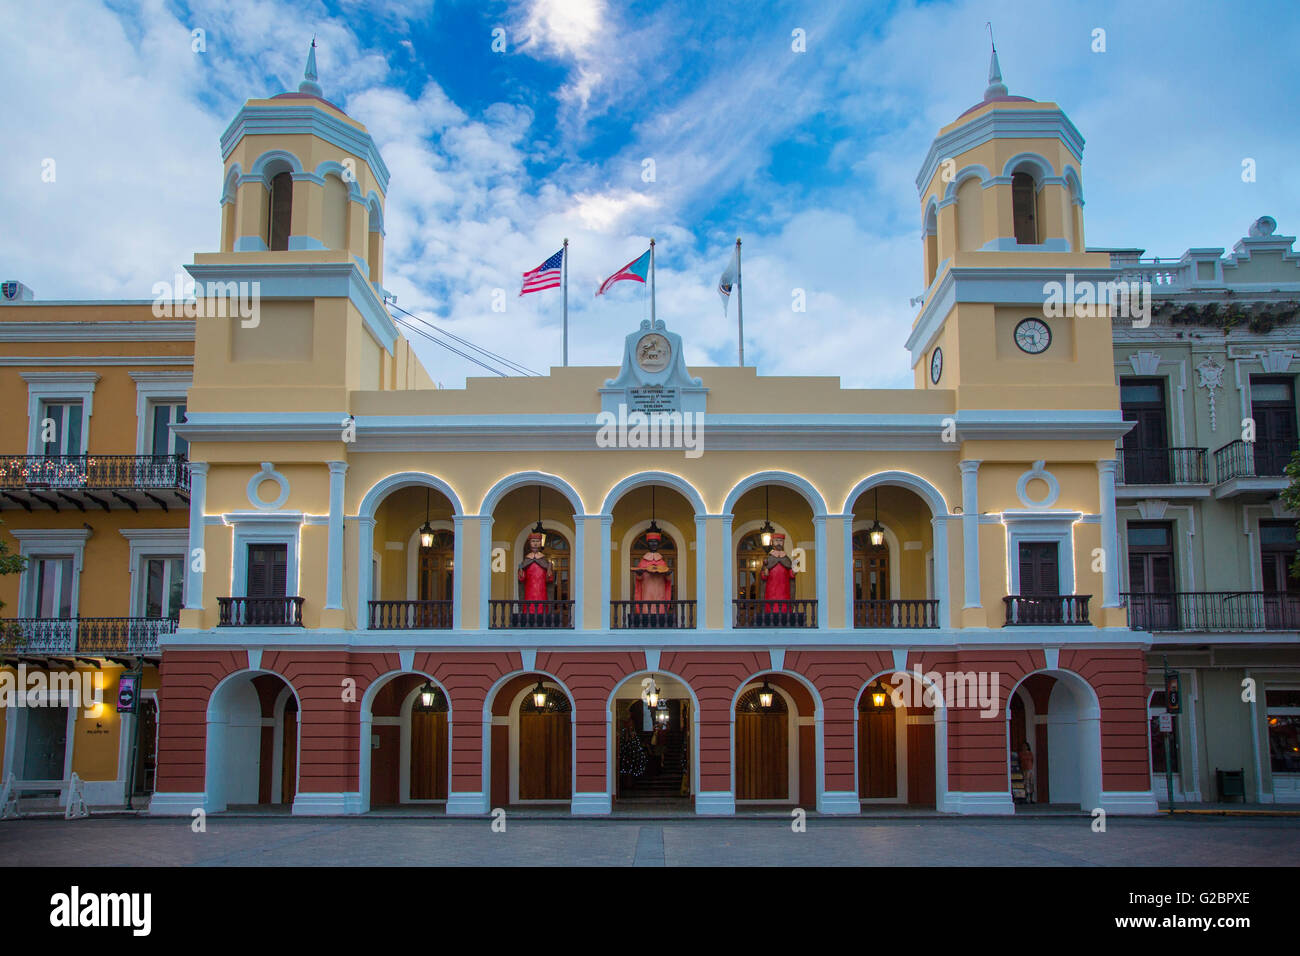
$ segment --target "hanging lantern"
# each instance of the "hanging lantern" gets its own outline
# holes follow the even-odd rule
[[[883,688],[877,684],[871,695],[872,703],[875,708],[884,708],[887,699],[887,696]]]
[[[759,691],[759,700],[760,706],[764,709],[771,709],[774,699],[774,691],[770,686],[766,679]]]
[[[437,696],[437,690],[431,681],[424,684],[420,691],[420,699],[421,705],[424,710],[432,710]]]
[[[421,548],[427,548],[433,547],[434,537],[434,530],[430,524],[429,515],[429,489],[426,489],[426,521],[419,531]]]
[[[775,529],[770,522],[770,487],[765,487],[765,520],[760,532],[760,540],[763,547],[770,550],[771,546],[772,538]]]
[[[537,522],[531,531],[531,535],[539,535],[542,539],[542,545],[544,548],[546,541],[546,535],[543,528],[542,519],[542,489],[540,485],[538,488],[538,518]]]
[[[662,728],[667,727],[670,717],[667,700],[661,698],[655,712],[655,719],[658,726]]]
[[[872,546],[876,548],[882,547],[884,542],[884,530],[878,520],[878,487],[875,496],[875,519],[869,531],[869,537]]]
[[[547,701],[548,693],[540,678],[532,693],[533,702],[536,709],[541,710],[545,708]]]
[[[652,676],[643,682],[643,689],[642,698],[647,707],[654,710],[658,705],[660,701],[660,691],[655,680]]]

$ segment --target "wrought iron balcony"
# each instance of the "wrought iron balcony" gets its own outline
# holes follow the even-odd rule
[[[1006,626],[1029,625],[1089,625],[1089,602],[1091,595],[1010,595],[1003,598],[1006,613],[1005,622]]]
[[[114,507],[126,507],[138,512],[141,507],[159,507],[166,511],[172,506],[189,506],[190,464],[184,455],[87,455],[65,456],[23,455],[0,457],[0,500],[32,511],[34,507],[47,507],[57,512],[63,507],[73,507],[84,512],[88,505],[109,511]]]
[[[696,600],[667,600],[663,601],[611,601],[611,629],[651,629],[670,628],[688,629],[696,627]]]
[[[897,600],[854,600],[854,627],[863,629],[886,628],[900,628],[905,629],[938,627],[939,600],[917,599]]]
[[[397,629],[401,630],[418,629],[450,629],[453,625],[453,600],[439,600],[411,601],[371,600],[369,604],[369,628],[374,629]]]
[[[1128,609],[1129,625],[1133,629],[1151,631],[1230,632],[1300,630],[1300,595],[1258,591],[1235,591],[1231,592],[1172,592],[1162,594],[1126,592],[1121,595]]]
[[[573,628],[573,600],[489,600],[489,629],[556,629]]]
[[[248,627],[303,627],[302,617],[303,597],[298,596],[270,597],[218,597],[219,626]]]
[[[734,612],[733,623],[734,628],[817,628],[817,601],[804,599],[780,600],[750,599],[733,599]]]
[[[1118,452],[1117,485],[1187,485],[1208,484],[1207,449],[1196,447],[1175,447],[1148,449],[1121,446]]]
[[[1285,469],[1297,447],[1296,440],[1263,440],[1255,442],[1247,442],[1237,439],[1214,451],[1215,479],[1218,485],[1236,478],[1282,478],[1285,474]]]
[[[177,621],[171,618],[81,617],[72,619],[22,618],[0,620],[0,652],[16,656],[102,655],[117,654],[136,656],[157,656],[159,635],[176,633]]]

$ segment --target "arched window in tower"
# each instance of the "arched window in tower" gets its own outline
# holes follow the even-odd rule
[[[283,251],[288,249],[288,241],[291,234],[291,227],[293,192],[292,174],[286,170],[273,176],[270,186],[267,246],[271,251]]]
[[[1036,189],[1033,177],[1027,173],[1019,172],[1012,175],[1012,205],[1014,234],[1017,244],[1038,244],[1036,204]]]
[[[329,249],[347,249],[347,225],[349,200],[347,187],[339,177],[331,174],[324,177],[324,200],[321,242]]]
[[[937,231],[937,215],[936,208],[932,203],[927,210],[923,229],[924,241],[924,264],[926,288],[928,288],[933,281],[937,272],[938,260]]]

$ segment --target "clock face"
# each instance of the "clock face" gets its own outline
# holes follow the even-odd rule
[[[930,366],[930,377],[933,384],[937,384],[942,374],[943,360],[942,348],[935,348],[932,354]]]
[[[1017,346],[1023,351],[1029,354],[1041,354],[1050,346],[1052,337],[1050,329],[1044,321],[1036,318],[1027,318],[1018,323],[1014,331],[1014,339]]]
[[[657,333],[649,333],[638,340],[636,348],[636,359],[640,368],[644,371],[653,373],[662,371],[668,367],[671,357],[671,346],[665,336]]]

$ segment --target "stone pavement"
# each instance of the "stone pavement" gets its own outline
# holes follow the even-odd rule
[[[507,815],[505,833],[492,832],[489,819],[389,817],[333,818],[210,816],[205,833],[193,833],[188,819],[100,815],[87,820],[31,819],[0,822],[0,866],[105,866],[142,865],[259,866],[479,865],[684,866],[978,865],[989,866],[1294,866],[1300,859],[1300,819],[1199,816],[1168,818],[1109,818],[1106,833],[1092,832],[1090,817],[1079,815],[1003,818],[860,819],[808,816],[805,833],[792,832],[789,815],[742,819],[593,819],[514,817]]]

